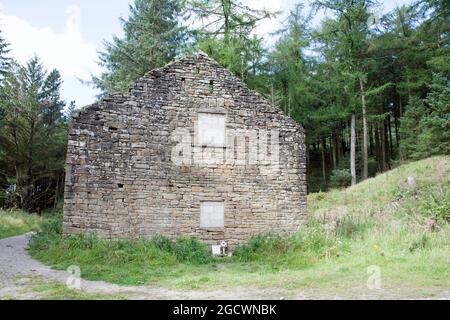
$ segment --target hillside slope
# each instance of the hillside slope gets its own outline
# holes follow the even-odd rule
[[[308,202],[308,210],[310,217],[327,222],[339,222],[346,217],[357,221],[374,222],[380,219],[394,220],[403,214],[410,218],[415,218],[424,223],[423,227],[434,227],[438,224],[444,225],[450,221],[450,156],[438,156],[415,162],[409,163],[343,190],[333,190],[326,193],[317,193],[309,195]],[[410,188],[407,181],[408,177],[414,178],[415,186]]]

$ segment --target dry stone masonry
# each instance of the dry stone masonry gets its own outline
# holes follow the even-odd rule
[[[159,235],[175,238],[183,235],[195,237],[213,246],[224,240],[233,248],[256,234],[273,232],[280,233],[294,233],[306,219],[306,171],[304,130],[277,107],[272,105],[256,92],[250,90],[237,78],[204,54],[199,53],[150,72],[136,82],[127,94],[114,94],[77,112],[73,119],[68,146],[64,209],[64,232],[69,234],[90,233],[106,239],[148,237]]]

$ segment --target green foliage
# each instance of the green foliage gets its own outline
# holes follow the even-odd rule
[[[10,66],[11,59],[7,56],[10,50],[8,47],[9,45],[3,37],[0,31],[0,80],[2,80]]]
[[[123,38],[114,37],[112,42],[106,42],[106,51],[100,53],[99,57],[101,66],[107,70],[98,77],[93,77],[92,81],[93,85],[100,89],[103,94],[115,92],[125,92],[135,80],[151,70],[164,65],[173,59],[180,50],[186,37],[185,28],[180,25],[183,7],[183,1],[177,0],[134,0],[130,7],[130,15],[127,20],[123,20],[124,34]]]
[[[46,219],[44,223],[42,223],[39,234],[42,234],[50,236],[58,236],[62,234],[62,228],[63,214],[61,213],[54,213]]]
[[[450,187],[448,183],[443,185],[429,184],[422,184],[418,191],[414,192],[409,201],[405,204],[404,209],[409,215],[419,212],[422,216],[428,217],[439,223],[444,224],[450,222],[450,200],[449,196],[450,192]]]
[[[247,244],[237,247],[233,255],[238,261],[245,262],[269,263],[272,269],[289,268],[299,268],[311,266],[313,265],[335,250],[335,240],[315,226],[308,226],[303,228],[295,236],[265,235],[260,235],[253,237]]]
[[[194,238],[180,237],[171,244],[169,252],[171,252],[176,258],[178,262],[185,263],[193,263],[200,264],[207,263],[211,261],[211,254],[208,246],[200,242]]]
[[[150,240],[124,240],[112,241],[102,240],[90,235],[63,236],[62,231],[62,213],[49,216],[41,226],[40,231],[32,239],[30,243],[30,252],[40,259],[65,266],[70,263],[87,265],[96,264],[105,264],[119,268],[128,263],[133,263],[139,266],[143,264],[155,266],[173,265],[177,263],[192,264],[202,264],[209,263],[212,259],[208,247],[194,238],[180,238],[174,241],[164,237],[156,237]],[[98,266],[94,266],[95,272],[99,271]]]
[[[244,261],[246,262],[251,261],[270,260],[274,256],[278,256],[286,253],[289,247],[289,242],[288,238],[277,235],[258,235],[249,240],[247,244],[237,247],[233,255],[240,261]]]
[[[402,154],[405,158],[416,159],[424,158],[432,155],[445,154],[450,154],[450,147],[448,141],[450,141],[450,81],[442,75],[438,74],[434,74],[430,92],[425,99],[421,100],[416,98],[410,102],[404,115],[401,120],[401,126],[400,130],[402,137],[401,144]]]
[[[309,106],[315,103],[311,85],[312,85],[309,74],[309,60],[306,56],[304,51],[310,45],[309,28],[308,23],[310,16],[303,16],[303,5],[298,4],[288,17],[286,25],[279,31],[280,37],[268,58],[270,67],[269,70],[273,75],[271,81],[273,87],[267,95],[271,101],[274,95],[278,94],[279,96],[277,103],[285,112],[304,125],[308,130],[314,127],[306,118],[313,107]]]
[[[332,171],[330,178],[330,184],[329,182],[330,187],[335,188],[343,188],[349,186],[351,183],[351,175],[350,170],[346,169],[336,169]]]
[[[253,34],[257,23],[263,20],[275,17],[277,13],[273,13],[266,10],[254,10],[238,1],[234,0],[218,1],[220,0],[204,1],[191,0],[187,2],[187,11],[192,14],[192,18],[204,22],[200,27],[192,31],[195,39],[194,48],[202,50],[232,72],[243,81],[254,88],[260,85],[256,79],[263,67],[263,59],[265,52],[263,48],[263,39]]]
[[[29,246],[30,252],[35,258],[59,268],[64,269],[71,265],[79,265],[85,278],[92,279],[101,279],[122,284],[137,283],[144,283],[165,275],[170,276],[170,272],[166,274],[168,268],[183,270],[183,266],[191,265],[193,267],[210,263],[213,259],[207,246],[192,238],[180,238],[176,240],[160,237],[148,240],[143,239],[131,240],[116,240],[112,241],[99,239],[89,235],[78,235],[68,236],[62,234],[62,214],[57,214],[49,217],[42,225],[39,232],[31,239]]]
[[[400,131],[402,138],[401,143],[401,152],[404,157],[420,158],[420,151],[417,142],[417,137],[420,135],[419,124],[425,111],[424,103],[420,99],[414,98],[410,102],[404,115],[401,119],[401,124]]]
[[[67,123],[62,111],[65,105],[59,96],[62,82],[59,72],[55,69],[50,72],[45,71],[38,58],[34,57],[24,66],[12,63],[2,82],[2,92],[0,108],[0,178],[1,187],[0,191],[0,205],[16,206],[28,211],[40,211],[55,203],[61,192],[62,179],[64,175],[65,149],[67,138]],[[9,190],[4,190],[9,186],[14,187]],[[9,203],[4,202],[6,197]]]
[[[422,250],[426,249],[430,247],[430,242],[429,237],[425,234],[424,234],[418,239],[413,241],[410,246],[409,249],[410,252],[413,252],[417,250]]]
[[[255,36],[249,37],[244,39],[240,36],[231,36],[227,39],[219,38],[215,38],[205,34],[201,39],[198,40],[198,48],[202,51],[206,53],[242,80],[247,82],[251,82],[251,78],[255,76],[261,62],[264,51],[262,47],[262,39]]]

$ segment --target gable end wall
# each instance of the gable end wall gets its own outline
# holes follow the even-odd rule
[[[306,219],[306,165],[303,129],[294,121],[253,91],[249,90],[227,71],[208,58],[201,55],[193,58],[186,58],[158,70],[153,71],[137,81],[127,94],[113,95],[83,110],[75,117],[69,134],[64,209],[64,232],[69,234],[92,233],[104,238],[131,238],[161,235],[173,238],[183,235],[193,235],[209,244],[216,244],[222,240],[227,240],[232,248],[257,234],[272,232],[295,232]],[[251,130],[259,132],[279,131],[280,156],[278,166],[249,163],[202,164],[176,165],[171,157],[177,142],[172,139],[175,130],[182,128],[194,137],[198,112],[224,113],[226,120],[226,130]],[[224,201],[225,223],[223,228],[200,228],[200,203],[208,201]],[[248,150],[245,144],[236,149],[236,153]],[[227,152],[226,147],[212,152]],[[196,147],[194,138],[191,146]]]

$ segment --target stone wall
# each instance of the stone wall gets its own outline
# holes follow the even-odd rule
[[[306,167],[303,129],[277,107],[271,105],[257,93],[248,89],[228,71],[202,53],[191,57],[181,59],[163,68],[152,71],[137,81],[127,94],[115,94],[78,112],[74,117],[68,144],[64,210],[64,232],[72,234],[81,233],[92,233],[105,238],[124,238],[193,235],[211,245],[221,240],[227,240],[232,247],[249,239],[252,235],[270,232],[295,232],[306,219]],[[196,146],[196,123],[199,112],[225,114],[227,132],[239,132],[237,140],[229,139],[224,149]],[[200,228],[200,204],[204,201],[224,201],[225,226],[221,228]],[[276,162],[252,161],[250,153],[254,131],[264,141],[279,141],[279,157]],[[175,133],[180,129],[191,134],[193,138],[189,145],[193,154],[176,153],[179,140]],[[229,160],[213,163],[199,163],[198,159],[211,157],[211,152],[219,159]],[[268,144],[267,155],[274,154],[277,146]],[[182,154],[184,162],[180,163],[173,159]],[[254,150],[260,153],[266,151],[264,145]]]

